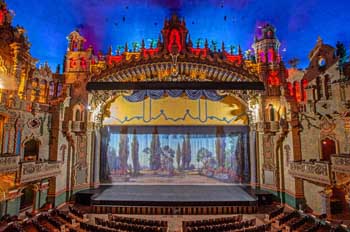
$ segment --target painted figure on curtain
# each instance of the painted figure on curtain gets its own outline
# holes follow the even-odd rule
[[[249,182],[249,164],[245,164],[245,158],[248,154],[247,150],[243,145],[243,135],[247,135],[248,128],[243,126],[213,127],[209,126],[197,127],[186,126],[182,127],[162,126],[141,126],[137,127],[115,126],[110,129],[110,139],[108,145],[107,161],[106,165],[101,167],[103,172],[108,172],[108,178],[103,178],[102,182],[131,182],[152,183],[166,180],[176,182],[196,183],[197,180],[213,183],[217,181],[231,183],[245,183]]]

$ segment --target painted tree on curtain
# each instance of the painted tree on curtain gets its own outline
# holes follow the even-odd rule
[[[190,135],[188,134],[187,133],[183,141],[182,152],[182,168],[185,169],[189,169],[191,160],[191,150]]]
[[[154,130],[152,134],[152,137],[150,149],[150,166],[151,170],[158,170],[161,166],[161,153],[162,153],[160,141],[158,133],[157,127],[154,127]]]
[[[125,171],[128,169],[128,165],[127,163],[129,155],[129,141],[127,131],[127,127],[121,127],[120,131],[119,150],[120,166],[121,170]]]
[[[180,145],[178,142],[176,153],[176,159],[177,167],[180,171],[181,167],[181,150]]]
[[[139,144],[137,139],[136,130],[137,129],[134,129],[133,134],[133,139],[131,145],[131,149],[132,149],[131,153],[133,165],[133,175],[135,175],[135,176],[139,174],[140,167],[139,160]]]
[[[225,167],[225,159],[226,161],[225,152],[226,147],[225,140],[224,131],[222,126],[218,126],[216,129],[216,139],[215,143],[216,147],[216,157],[218,165],[218,167]]]
[[[234,172],[234,177],[233,177],[235,182],[242,181],[242,172],[241,174],[242,166],[242,160],[241,156],[242,154],[241,135],[236,133],[230,133],[229,136],[229,140],[228,145],[229,145],[230,161],[230,167]]]

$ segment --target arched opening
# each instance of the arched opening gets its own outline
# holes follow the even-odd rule
[[[331,155],[336,154],[336,142],[333,140],[329,138],[326,138],[321,141],[322,157],[321,159],[325,161],[330,161]]]
[[[39,102],[42,103],[46,103],[47,97],[47,82],[45,80],[41,80],[43,81],[40,81],[40,93],[39,97],[40,95]]]
[[[79,109],[76,109],[75,112],[75,121],[81,121],[81,114]]]
[[[52,80],[49,85],[49,95],[51,98],[54,97],[55,93],[55,84]]]
[[[275,121],[275,110],[272,104],[269,104],[268,109],[268,115],[269,121]]]
[[[38,160],[39,152],[40,143],[39,141],[35,139],[32,139],[28,141],[24,144],[24,160],[28,161],[37,160]]]
[[[331,79],[328,74],[327,76],[326,74],[325,79],[325,89],[326,99],[330,99],[332,96],[331,81]]]
[[[62,95],[62,87],[63,89],[62,83],[58,83],[57,88],[57,97],[58,97]]]
[[[38,81],[38,79],[34,79],[31,84],[32,89],[31,90],[31,101],[35,101],[37,93],[37,89],[39,84]]]
[[[20,203],[20,210],[24,210],[29,208],[33,206],[34,199],[34,192],[33,187],[34,186],[30,185],[28,186],[22,190],[22,193]]]
[[[316,86],[317,98],[318,100],[322,98],[323,96],[323,85],[322,81],[320,77],[317,77],[316,80]]]

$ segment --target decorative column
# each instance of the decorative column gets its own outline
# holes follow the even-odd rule
[[[12,48],[14,56],[13,57],[13,63],[14,61],[13,69],[13,73],[12,73],[14,78],[15,78],[17,83],[19,82],[20,78],[20,67],[19,56],[21,49],[21,45],[22,44],[15,42],[10,45],[11,49]]]
[[[11,130],[13,127],[14,126],[10,123],[5,123],[4,125],[4,129],[3,144],[3,148],[2,153],[9,153],[11,149],[9,148],[11,148],[11,144],[14,144],[10,142],[12,141],[10,140],[13,140],[13,136],[11,139]]]
[[[38,212],[40,201],[40,183],[35,183],[37,184],[33,184],[33,202],[32,213],[35,214]]]

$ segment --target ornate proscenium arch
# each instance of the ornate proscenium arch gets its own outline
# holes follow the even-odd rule
[[[92,64],[90,68],[92,73],[91,80],[87,85],[87,90],[91,92],[90,102],[96,110],[98,107],[102,112],[105,104],[116,96],[129,94],[134,90],[142,90],[146,89],[153,90],[159,89],[160,90],[214,90],[223,95],[233,95],[248,105],[249,98],[258,94],[264,90],[264,85],[259,79],[258,74],[251,60],[245,60],[239,48],[238,54],[226,53],[224,43],[220,51],[215,48],[211,50],[206,41],[204,49],[198,46],[194,49],[191,39],[187,36],[188,32],[184,20],[180,20],[177,16],[173,16],[170,20],[166,20],[162,32],[162,40],[159,39],[156,48],[146,48],[143,40],[140,51],[130,51],[126,48],[124,53],[113,56],[111,53],[105,57],[106,62],[102,62],[98,60]],[[176,31],[176,33],[170,33]]]

